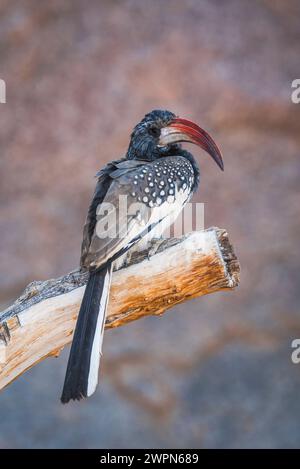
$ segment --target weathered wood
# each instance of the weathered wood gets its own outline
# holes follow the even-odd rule
[[[120,269],[114,272],[106,323],[106,328],[117,327],[147,315],[159,315],[174,305],[195,297],[221,290],[234,288],[239,282],[239,265],[225,230],[213,228],[205,231],[191,233],[179,239],[156,240],[152,242],[150,258],[147,251],[134,254],[131,258],[127,257]],[[62,348],[71,341],[73,331],[88,275],[77,270],[57,279],[31,283],[15,303],[0,314],[0,390],[33,365],[48,356],[57,356]]]

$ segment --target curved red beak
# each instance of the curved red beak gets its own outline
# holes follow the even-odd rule
[[[196,144],[210,154],[222,171],[224,170],[224,164],[222,158],[221,152],[216,144],[210,135],[196,124],[189,120],[178,118],[174,118],[168,126],[162,128],[159,141],[159,145],[164,146],[171,143],[188,142]]]

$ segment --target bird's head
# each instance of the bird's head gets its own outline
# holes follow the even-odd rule
[[[179,143],[184,142],[188,142],[196,144],[209,153],[221,169],[224,170],[224,166],[220,150],[210,135],[196,124],[191,121],[177,117],[172,112],[165,110],[154,110],[144,116],[139,124],[136,125],[131,135],[131,139],[127,154],[127,159],[136,159],[152,161],[163,156],[167,156],[175,151],[180,149]]]

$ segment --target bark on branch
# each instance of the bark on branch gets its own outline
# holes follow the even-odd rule
[[[145,251],[126,258],[125,264],[114,273],[106,322],[106,328],[117,327],[147,315],[159,315],[174,305],[195,297],[225,289],[232,289],[239,284],[239,264],[225,230],[214,228],[205,231],[193,232],[181,238],[153,241],[150,252]],[[6,386],[26,370],[47,356],[57,356],[62,348],[71,341],[74,327],[88,274],[76,270],[62,277],[42,282],[34,282],[29,285],[21,296],[15,303],[0,314],[0,389]]]

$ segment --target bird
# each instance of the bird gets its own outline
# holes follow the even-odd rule
[[[193,155],[182,147],[183,142],[194,143],[207,152],[223,171],[224,167],[221,152],[211,136],[194,122],[179,117],[167,110],[156,109],[148,113],[133,129],[127,152],[123,158],[109,162],[96,174],[97,182],[94,194],[89,207],[83,230],[80,265],[82,270],[88,271],[88,279],[81,304],[71,346],[61,398],[61,402],[65,404],[71,400],[79,400],[91,396],[95,391],[97,386],[103,335],[111,281],[113,264],[118,262],[127,255],[147,244],[152,239],[159,237],[172,223],[198,188],[200,177],[199,167]],[[126,198],[127,206],[135,208],[130,211],[122,210],[122,197]]]

